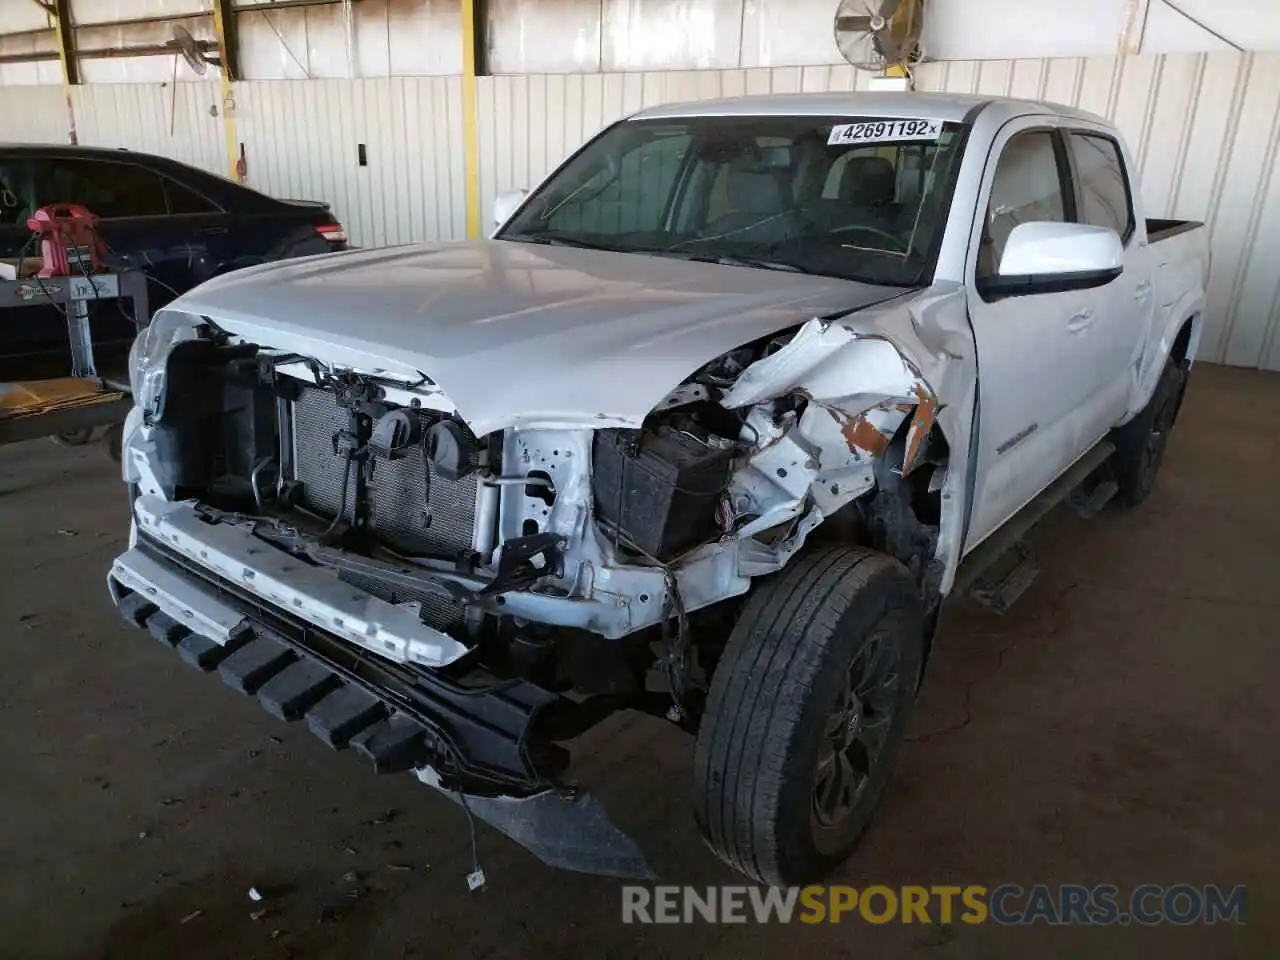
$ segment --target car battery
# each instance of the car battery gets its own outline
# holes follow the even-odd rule
[[[657,559],[667,559],[718,535],[716,515],[719,500],[728,483],[734,452],[734,444],[711,437],[708,441],[664,425],[655,430],[633,431],[623,430],[597,431],[593,451],[593,480],[597,517],[620,532],[639,549]]]

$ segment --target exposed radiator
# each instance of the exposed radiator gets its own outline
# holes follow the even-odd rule
[[[425,496],[424,458],[420,450],[414,450],[398,460],[375,460],[369,490],[371,529],[377,537],[398,552],[452,557],[473,547],[477,483],[475,474],[458,481],[449,481],[431,472],[429,511]],[[333,452],[333,436],[348,425],[348,411],[338,406],[333,395],[317,388],[306,388],[294,406],[295,474],[304,485],[303,501],[310,510],[329,517],[338,511],[345,456]],[[350,481],[344,516],[351,518],[354,481]],[[424,425],[432,415],[423,413]]]
[[[430,525],[423,525],[426,516],[424,458],[418,449],[399,459],[375,461],[369,490],[370,524],[375,537],[404,554],[428,554],[451,557],[473,548],[476,500],[478,479],[473,475],[460,481],[447,481],[433,471],[430,482]],[[334,395],[317,388],[306,388],[293,406],[295,477],[303,483],[303,503],[312,511],[329,517],[338,511],[345,457],[333,453],[333,436],[348,425],[348,411],[338,406]],[[462,618],[462,608],[430,591],[394,590],[346,573],[341,578],[390,602],[421,601],[424,621],[442,629],[455,624]],[[344,515],[350,520],[355,480],[350,481]],[[432,415],[423,413],[424,425]]]

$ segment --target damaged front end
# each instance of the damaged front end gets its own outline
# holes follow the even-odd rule
[[[135,401],[123,444],[124,474],[134,491],[134,536],[109,575],[113,596],[129,618],[287,719],[301,719],[334,747],[352,746],[382,770],[411,770],[556,866],[641,877],[649,871],[639,850],[568,777],[568,742],[619,709],[638,709],[696,729],[703,697],[740,602],[754,579],[781,570],[812,536],[835,536],[876,547],[902,560],[930,601],[945,593],[958,554],[972,389],[972,346],[956,295],[933,291],[843,317],[810,322],[719,356],[676,387],[644,417],[572,415],[536,425],[513,420],[479,436],[427,372],[303,350],[180,312],[163,311],[134,349]]]

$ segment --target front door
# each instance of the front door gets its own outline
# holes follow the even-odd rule
[[[973,549],[1061,473],[1097,438],[1085,436],[1094,429],[1083,412],[1090,406],[1091,381],[1085,374],[1090,358],[1090,335],[1097,307],[1095,291],[1087,290],[998,297],[980,293],[981,279],[995,274],[1012,228],[1026,222],[1069,222],[1075,215],[1065,143],[1048,119],[1027,118],[1007,124],[995,142],[979,199],[985,212],[977,244],[972,244],[968,269],[969,307],[977,348],[979,376],[979,430],[973,507],[964,549]]]

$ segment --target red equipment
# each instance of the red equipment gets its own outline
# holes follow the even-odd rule
[[[38,209],[27,221],[27,227],[41,238],[43,264],[37,275],[44,277],[78,275],[82,273],[93,274],[102,270],[105,262],[105,250],[96,230],[98,218],[83,206],[72,204],[53,204]]]

